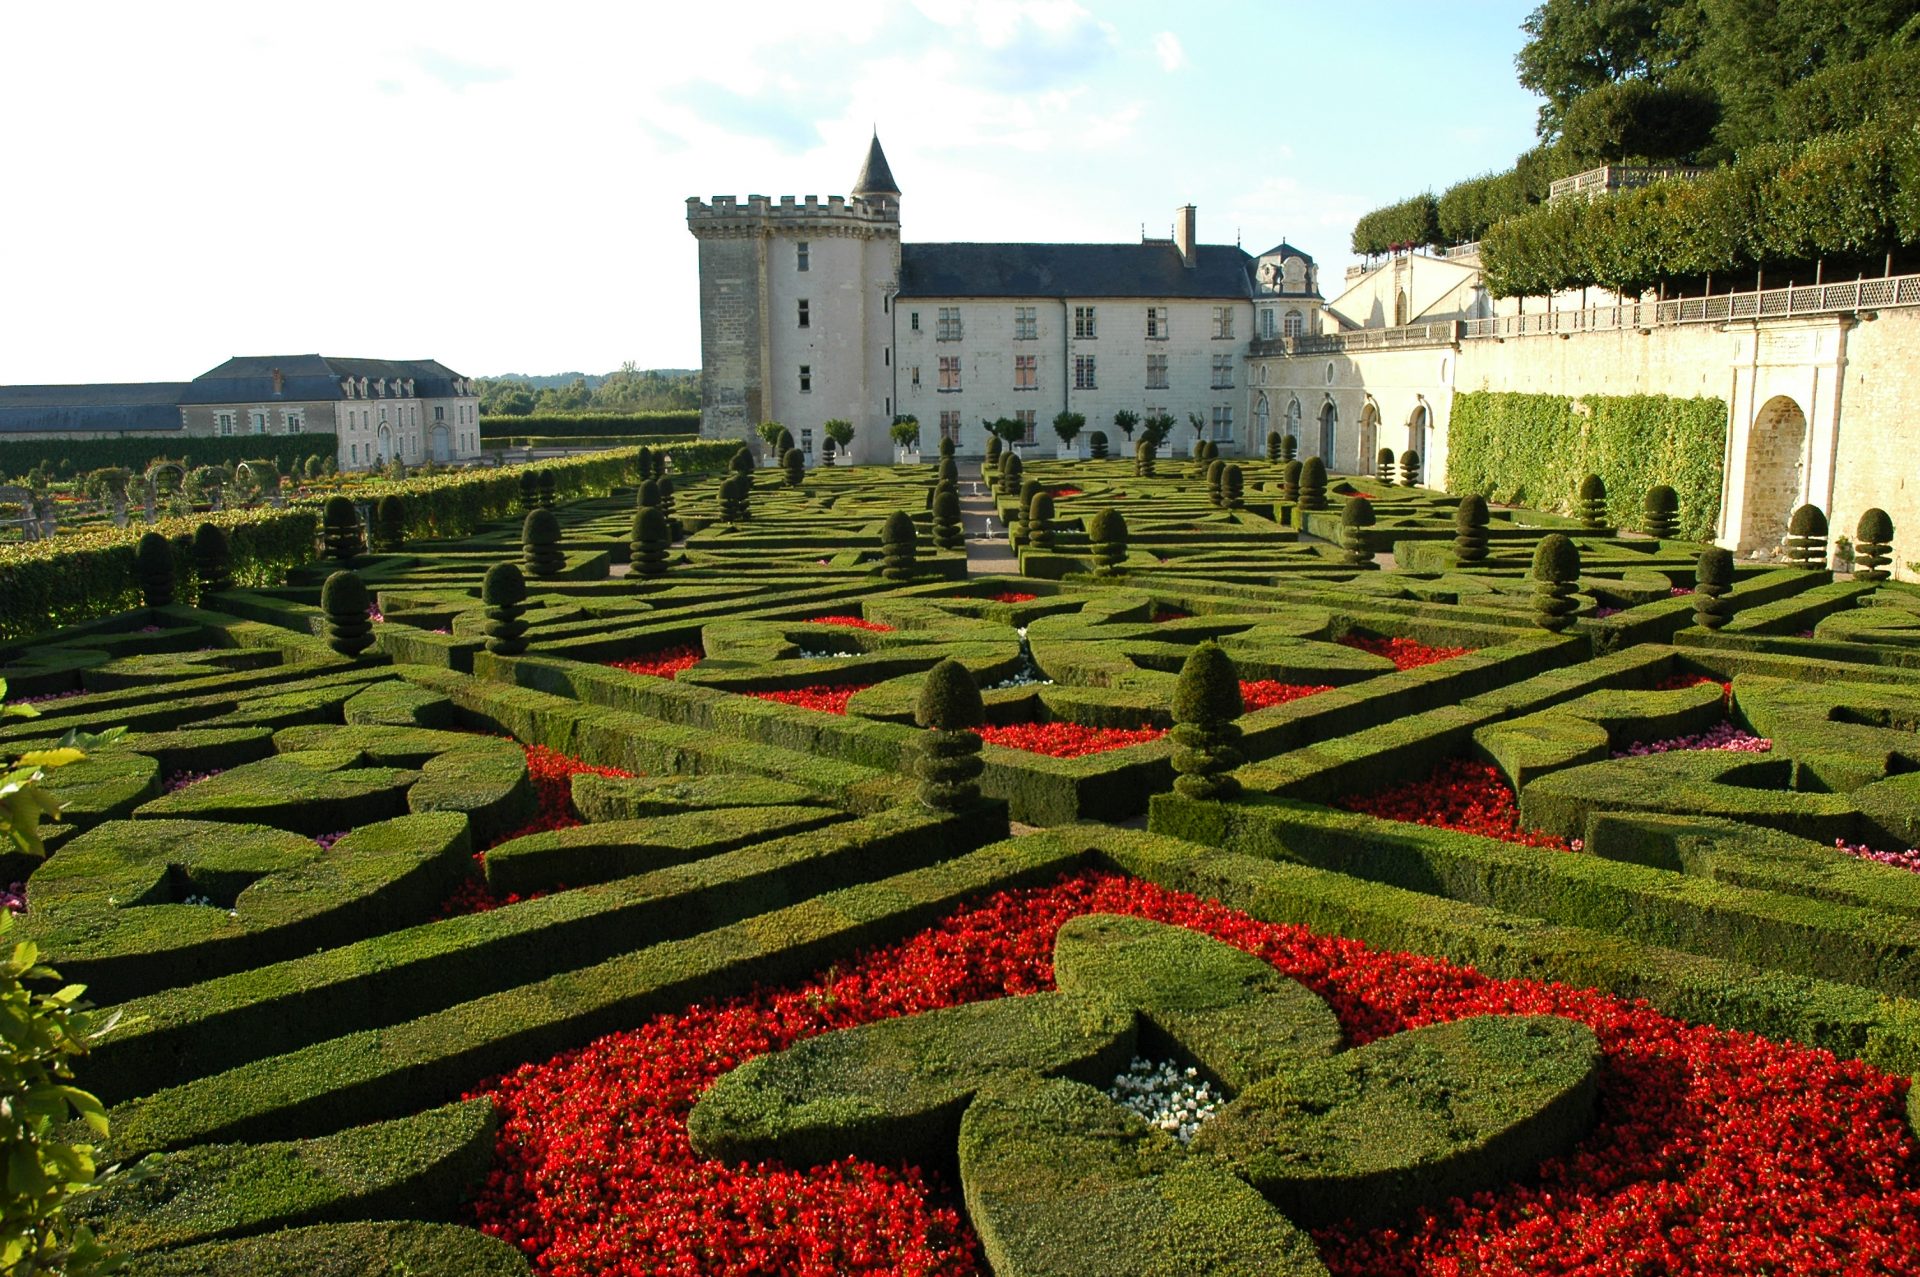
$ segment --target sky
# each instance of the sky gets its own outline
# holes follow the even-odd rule
[[[1169,234],[1175,207],[1197,204],[1200,239],[1260,251],[1285,238],[1321,262],[1324,292],[1339,290],[1354,218],[1375,206],[1505,166],[1531,143],[1535,101],[1513,79],[1528,0],[1392,1],[875,0],[489,4],[104,0],[87,4],[0,3],[0,106],[8,180],[0,201],[0,384],[187,379],[238,353],[438,359],[466,375],[698,366],[697,249],[684,224],[687,196],[845,194],[876,127],[900,187],[905,241],[1132,241]]]

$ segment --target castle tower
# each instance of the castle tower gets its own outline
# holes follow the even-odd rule
[[[689,230],[699,242],[702,355],[702,437],[750,439],[760,420],[779,420],[819,456],[824,421],[840,417],[855,424],[854,459],[879,462],[891,456],[887,427],[895,410],[891,374],[891,295],[897,287],[900,257],[899,191],[876,135],[872,140],[851,197],[716,197],[709,203],[692,197],[687,202]]]

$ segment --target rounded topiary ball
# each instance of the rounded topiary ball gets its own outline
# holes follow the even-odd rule
[[[564,552],[560,549],[561,531],[557,516],[550,508],[538,507],[527,514],[522,527],[523,564],[531,575],[543,578],[555,576],[565,568]]]
[[[1550,632],[1558,633],[1569,626],[1578,605],[1574,599],[1580,570],[1580,556],[1577,546],[1563,534],[1551,533],[1541,539],[1534,556],[1531,574],[1535,582],[1535,623]]]
[[[1856,563],[1854,575],[1856,580],[1881,581],[1888,579],[1887,564],[1892,561],[1891,546],[1894,533],[1894,525],[1889,515],[1880,508],[1870,508],[1863,512],[1857,524],[1855,541]]]
[[[1177,680],[1172,707],[1174,721],[1186,723],[1212,723],[1233,721],[1243,713],[1244,705],[1237,670],[1231,659],[1217,643],[1209,640],[1198,645],[1185,661]]]
[[[1694,616],[1696,624],[1713,630],[1723,627],[1732,616],[1733,608],[1728,596],[1734,577],[1734,558],[1731,550],[1713,545],[1702,551],[1697,560],[1694,596]]]
[[[364,583],[356,572],[341,569],[331,574],[323,584],[320,601],[327,645],[337,654],[351,658],[358,656],[374,643],[369,612],[371,600]]]
[[[405,498],[396,493],[389,493],[382,496],[375,506],[376,522],[382,549],[389,552],[397,551],[404,545],[408,515]]]
[[[1644,515],[1642,531],[1658,539],[1673,539],[1679,535],[1678,520],[1679,502],[1676,490],[1670,485],[1658,484],[1649,488],[1643,502]]]
[[[643,577],[655,577],[665,573],[671,544],[670,531],[664,514],[658,506],[642,506],[634,517],[631,537],[630,554],[633,573]]]
[[[342,495],[330,496],[323,507],[322,526],[324,555],[348,566],[365,551],[364,536],[358,509],[350,499]]]
[[[946,658],[934,666],[923,682],[916,702],[915,721],[920,727],[943,731],[967,730],[984,722],[984,705],[974,678],[964,665],[952,658]]]
[[[224,591],[232,588],[231,555],[228,537],[220,527],[209,522],[202,522],[196,529],[193,541],[193,554],[202,594]]]
[[[173,603],[175,596],[175,568],[172,544],[158,532],[149,531],[142,535],[135,549],[135,576],[140,588],[144,605],[148,607],[165,607]]]

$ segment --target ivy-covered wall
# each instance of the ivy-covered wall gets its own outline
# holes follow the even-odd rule
[[[1646,490],[1658,483],[1671,484],[1679,496],[1684,537],[1710,538],[1718,520],[1728,408],[1718,397],[1678,398],[1663,395],[1583,396],[1474,391],[1454,396],[1449,433],[1447,489],[1455,493],[1477,492],[1497,501],[1568,513],[1579,481],[1586,473],[1600,474],[1608,491],[1611,520],[1625,527],[1639,527]]]

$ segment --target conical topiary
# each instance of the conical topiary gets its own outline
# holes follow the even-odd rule
[[[565,560],[561,545],[561,528],[553,510],[538,506],[523,519],[522,536],[522,562],[527,575],[542,579],[555,577],[565,568]]]
[[[958,494],[953,487],[943,486],[936,491],[933,507],[934,539],[936,546],[942,550],[965,550],[965,537]]]
[[[1392,448],[1383,447],[1378,450],[1376,458],[1375,478],[1385,486],[1390,486],[1394,483],[1395,457]]]
[[[1283,437],[1279,431],[1269,431],[1265,439],[1266,459],[1270,462],[1278,462],[1283,460]]]
[[[1172,759],[1176,790],[1183,796],[1198,799],[1226,799],[1239,793],[1240,785],[1230,772],[1244,760],[1240,750],[1241,730],[1237,721],[1244,709],[1238,673],[1230,657],[1210,639],[1197,646],[1184,662],[1174,693],[1172,709],[1175,725],[1170,734],[1177,747]]]
[[[1575,504],[1575,515],[1588,530],[1600,530],[1606,528],[1608,521],[1607,499],[1604,483],[1598,475],[1589,473],[1580,481]]]
[[[668,517],[670,528],[673,524],[674,506],[674,481],[671,475],[660,472],[654,476],[659,492],[659,503],[663,513]]]
[[[482,586],[487,651],[495,655],[512,656],[524,653],[528,645],[526,637],[529,627],[523,616],[528,611],[526,581],[520,569],[509,561],[492,566],[484,576]]]
[[[175,568],[172,544],[158,532],[149,531],[142,535],[135,549],[135,575],[145,606],[154,608],[170,606],[175,600]]]
[[[536,472],[523,467],[518,474],[518,486],[519,506],[522,511],[530,511],[539,505],[539,484]]]
[[[1863,512],[1856,527],[1854,580],[1874,582],[1888,580],[1889,574],[1885,568],[1892,558],[1893,523],[1886,512],[1878,508],[1870,508]]]
[[[1828,550],[1827,543],[1828,523],[1823,511],[1808,503],[1796,509],[1790,518],[1787,541],[1787,556],[1790,564],[1808,570],[1823,569],[1827,566]]]
[[[202,598],[211,593],[228,590],[233,587],[230,547],[226,533],[218,526],[209,522],[202,522],[196,529],[193,540],[193,556]]]
[[[1534,601],[1535,623],[1544,629],[1556,633],[1568,628],[1578,605],[1574,597],[1577,592],[1580,567],[1579,550],[1567,536],[1550,532],[1537,546],[1532,565],[1532,576],[1535,583]]]
[[[730,525],[750,520],[751,475],[735,471],[720,483],[719,492],[722,519]]]
[[[1051,551],[1054,547],[1054,536],[1052,524],[1054,516],[1054,500],[1051,492],[1043,489],[1036,492],[1028,505],[1024,527],[1028,543],[1038,550]]]
[[[805,456],[799,448],[788,448],[783,455],[782,462],[785,485],[791,488],[798,488],[802,486],[805,476]]]
[[[670,530],[664,515],[656,505],[641,506],[633,518],[630,545],[631,570],[634,575],[649,578],[660,576],[666,571],[671,544]]]
[[[1348,498],[1341,513],[1341,542],[1348,563],[1355,566],[1374,566],[1373,535],[1371,530],[1375,523],[1375,514],[1369,498],[1356,495]]]
[[[750,449],[744,445],[735,451],[728,463],[729,469],[735,473],[751,474],[755,469],[755,463]]]
[[[1224,507],[1224,477],[1226,462],[1219,460],[1213,460],[1207,463],[1205,475],[1210,502],[1217,507]]]
[[[1027,518],[1033,499],[1041,489],[1037,479],[1028,479],[1021,484],[1015,496],[1015,510],[1008,522],[1011,543],[1016,549],[1027,544],[1028,533]]]
[[[365,585],[357,573],[350,570],[338,570],[329,575],[322,587],[320,603],[324,618],[325,641],[330,649],[342,656],[354,658],[373,645],[369,595]]]
[[[986,439],[984,455],[984,460],[987,467],[997,473],[1003,450],[1003,442],[997,434],[989,432]]]
[[[1483,562],[1487,558],[1489,511],[1485,498],[1477,494],[1470,494],[1462,498],[1455,510],[1454,521],[1455,530],[1454,553],[1457,563],[1468,564]]]
[[[1299,481],[1299,502],[1305,510],[1318,511],[1327,509],[1327,472],[1324,459],[1316,455],[1308,458],[1303,463]]]
[[[776,438],[775,452],[777,456],[784,458],[785,454],[796,447],[796,442],[791,430],[783,427]]]
[[[635,463],[635,469],[639,478],[643,480],[653,477],[653,449],[643,444],[638,450]]]
[[[1696,584],[1694,590],[1694,618],[1696,625],[1710,629],[1723,628],[1733,615],[1733,604],[1730,595],[1734,573],[1733,552],[1715,545],[1702,551],[1696,564]]]
[[[915,576],[918,551],[918,534],[912,519],[906,512],[894,511],[884,522],[881,536],[882,546],[883,578],[893,581],[907,581]]]
[[[1400,478],[1403,485],[1409,487],[1419,486],[1421,476],[1421,459],[1417,450],[1409,449],[1401,454],[1400,463]]]
[[[1144,439],[1136,445],[1135,462],[1135,474],[1142,477],[1151,477],[1155,475],[1157,449],[1151,440]]]
[[[1119,569],[1127,555],[1128,530],[1123,516],[1115,509],[1105,508],[1096,513],[1088,525],[1088,536],[1097,573],[1108,574]]]
[[[538,507],[550,510],[556,505],[556,477],[553,471],[549,469],[540,471],[537,476],[538,496]]]
[[[636,493],[636,509],[651,507],[660,507],[662,503],[658,481],[648,477],[639,484]]]
[[[1290,501],[1297,501],[1300,493],[1300,480],[1303,469],[1303,462],[1291,459],[1283,462],[1281,488],[1283,499]]]
[[[396,493],[389,493],[382,496],[375,506],[375,521],[379,546],[382,551],[390,553],[398,551],[404,546],[408,516],[405,498]]]
[[[1298,453],[1298,441],[1295,435],[1289,433],[1282,436],[1281,457],[1282,462],[1295,460]]]
[[[938,457],[944,461],[954,458],[956,450],[955,443],[952,437],[943,435],[938,445]]]
[[[1017,453],[1010,450],[1003,454],[1001,459],[1002,491],[1019,492],[1024,482],[1024,465]]]
[[[939,811],[957,811],[979,801],[977,779],[983,770],[980,738],[972,729],[984,722],[984,707],[972,674],[956,660],[947,657],[929,671],[922,685],[916,705],[915,720],[926,732],[918,758],[919,796],[924,805]]]
[[[959,473],[957,463],[951,456],[945,456],[939,461],[936,473],[936,484],[957,488]]]
[[[343,566],[349,566],[365,552],[364,534],[358,509],[350,499],[341,495],[334,495],[324,505],[322,525],[323,556],[337,561]]]
[[[1109,441],[1105,432],[1096,430],[1089,433],[1088,439],[1089,447],[1089,457],[1093,460],[1106,460],[1109,455]]]
[[[1649,488],[1644,499],[1642,529],[1647,535],[1660,539],[1673,539],[1679,537],[1678,498],[1675,489],[1668,485],[1660,484]]]
[[[1224,506],[1230,510],[1238,510],[1244,507],[1244,473],[1238,464],[1228,463],[1222,473],[1222,494]]]

